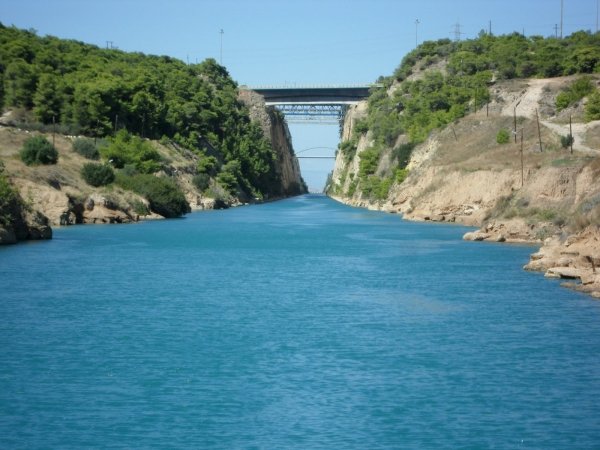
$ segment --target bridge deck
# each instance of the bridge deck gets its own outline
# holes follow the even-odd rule
[[[254,91],[263,96],[267,105],[292,104],[351,104],[356,103],[368,97],[370,88],[377,85],[358,85],[356,86],[334,86],[312,87],[243,87],[241,88]]]

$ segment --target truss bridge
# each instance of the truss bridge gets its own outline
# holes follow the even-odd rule
[[[378,84],[363,84],[359,85],[313,86],[241,86],[241,89],[251,90],[263,96],[267,106],[273,106],[283,113],[289,123],[341,123],[349,106],[367,98],[371,89],[382,86]]]

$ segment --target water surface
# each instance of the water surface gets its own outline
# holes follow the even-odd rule
[[[600,302],[521,269],[534,247],[462,242],[463,227],[405,222],[400,217],[346,207],[320,196],[305,196],[286,201],[238,209],[190,214],[185,219],[125,225],[68,227],[55,230],[55,240],[0,248],[0,448],[208,448],[212,449],[573,448],[600,448]]]

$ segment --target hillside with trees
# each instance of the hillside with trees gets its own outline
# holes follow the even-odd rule
[[[600,260],[600,182],[600,33],[578,32],[563,39],[522,36],[516,33],[505,36],[494,36],[483,33],[476,39],[458,42],[445,39],[424,43],[407,55],[393,75],[379,80],[382,87],[374,88],[368,100],[350,109],[347,115],[333,173],[328,181],[327,194],[351,205],[400,213],[407,219],[452,222],[481,227],[478,232],[466,235],[467,239],[518,242],[553,242],[552,247],[535,256],[528,268],[547,271],[547,276],[581,279],[576,287],[600,295],[600,279],[595,269]],[[577,250],[565,248],[577,241]]]
[[[406,170],[413,149],[427,140],[432,131],[445,129],[467,115],[489,108],[496,100],[492,98],[494,86],[508,80],[557,77],[600,72],[600,34],[578,32],[564,39],[544,38],[540,36],[526,37],[518,33],[502,36],[494,36],[482,32],[477,39],[456,42],[446,39],[425,42],[406,56],[393,75],[379,80],[383,88],[374,88],[368,100],[367,112],[353,123],[351,133],[339,145],[339,156],[347,163],[355,158],[360,138],[365,137],[369,144],[361,151],[357,171],[344,173],[343,180],[328,184],[328,192],[333,195],[353,197],[358,194],[364,201],[381,202],[386,200],[393,185],[402,183],[408,174]],[[584,78],[572,87],[576,92],[563,91],[558,97],[556,106],[559,110],[589,96],[585,109],[585,121],[600,119],[599,92],[591,78]]]
[[[64,155],[76,153],[91,161],[82,173],[90,186],[129,191],[140,195],[151,211],[169,217],[184,214],[190,209],[183,197],[186,188],[189,195],[215,199],[217,206],[293,195],[303,192],[303,183],[299,176],[292,182],[282,179],[282,158],[294,159],[290,149],[284,149],[291,155],[281,155],[282,150],[273,148],[273,143],[263,124],[252,120],[248,106],[240,100],[238,88],[225,69],[212,58],[197,64],[187,64],[174,58],[106,49],[76,41],[38,35],[32,30],[22,30],[0,24],[0,108],[3,113],[0,123],[13,129],[39,133],[39,139],[54,140],[55,135],[81,137],[64,143]],[[173,207],[156,207],[150,192],[158,192],[174,201]],[[23,159],[22,163],[34,166],[47,163],[35,160],[35,149],[30,161]],[[68,159],[56,153],[51,163],[60,165]],[[11,160],[7,142],[3,142],[5,157]],[[10,163],[6,165],[7,176],[15,173]],[[184,180],[175,177],[183,173],[189,176]],[[180,161],[174,166],[174,158]]]

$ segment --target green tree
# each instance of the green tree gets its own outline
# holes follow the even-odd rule
[[[61,94],[57,77],[51,74],[42,74],[39,79],[36,91],[33,98],[33,110],[35,115],[38,120],[44,123],[51,123],[53,120],[60,121],[60,116],[62,104],[62,94]]]
[[[29,108],[33,105],[33,98],[36,86],[37,79],[34,67],[20,58],[9,63],[4,74],[4,80],[5,102],[8,106],[24,107]]]
[[[124,130],[120,130],[114,138],[110,142],[109,146],[100,150],[101,155],[115,167],[120,168],[130,164],[136,167],[137,171],[141,173],[152,173],[156,172],[160,169],[162,160],[161,156],[151,143],[131,134]]]

